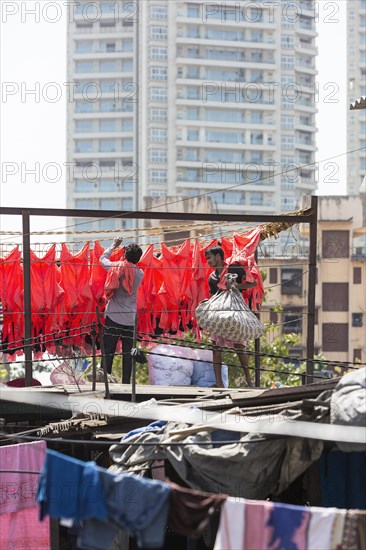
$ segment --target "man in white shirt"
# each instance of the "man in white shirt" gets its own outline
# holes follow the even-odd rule
[[[122,340],[123,365],[122,378],[122,383],[130,383],[132,367],[132,361],[131,350],[133,346],[135,321],[137,310],[137,293],[143,277],[143,271],[136,266],[142,255],[142,250],[135,242],[124,247],[124,260],[114,262],[109,259],[112,253],[122,242],[122,238],[115,238],[112,246],[105,250],[100,259],[100,264],[109,272],[106,283],[106,290],[108,286],[109,300],[105,310],[104,350],[106,357],[107,372],[111,374],[114,356],[119,338]]]

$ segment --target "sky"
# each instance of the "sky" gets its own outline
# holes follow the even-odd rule
[[[0,73],[1,87],[0,110],[0,163],[1,171],[0,206],[66,208],[66,111],[68,96],[66,69],[66,54],[67,50],[66,29],[67,21],[65,1],[2,0],[0,4]],[[319,194],[346,194],[346,124],[348,107],[347,100],[346,55],[346,0],[329,2],[322,0],[316,3],[319,13],[317,46],[319,50],[317,65],[318,74],[316,79],[319,87],[317,124],[318,130],[318,150],[316,159],[319,167]],[[32,221],[31,230],[63,228],[63,218],[37,218]],[[21,230],[20,219],[16,216],[4,216],[0,222],[0,230]],[[0,234],[0,242],[6,238]]]

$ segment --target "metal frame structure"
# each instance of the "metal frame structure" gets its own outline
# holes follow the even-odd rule
[[[309,241],[310,239],[309,256],[308,287],[307,305],[308,309],[307,322],[307,341],[306,354],[307,358],[306,383],[311,383],[313,379],[314,335],[315,307],[316,266],[317,246],[317,220],[318,200],[317,196],[312,196],[310,208],[306,213],[299,215],[258,215],[185,213],[181,212],[123,211],[113,211],[66,209],[26,208],[18,207],[0,207],[0,215],[16,215],[22,217],[23,248],[24,305],[24,344],[25,366],[25,386],[31,386],[32,382],[32,321],[31,298],[30,257],[30,247],[31,217],[35,216],[87,218],[95,218],[167,220],[185,220],[215,222],[233,222],[242,223],[246,222],[265,223],[305,223],[310,225]],[[256,354],[255,369],[256,386],[260,380],[260,367],[259,356]]]

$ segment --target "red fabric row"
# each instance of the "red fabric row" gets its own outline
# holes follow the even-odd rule
[[[90,333],[92,324],[96,322],[96,304],[102,311],[105,304],[104,288],[107,272],[99,265],[99,259],[104,249],[97,240],[92,249],[87,242],[77,254],[72,254],[66,244],[62,244],[60,256],[56,259],[56,244],[52,245],[43,257],[39,257],[31,250],[31,300],[33,336],[52,354],[55,350],[55,343],[60,340],[63,345],[85,346],[85,333]],[[209,296],[207,280],[211,270],[207,265],[204,254],[206,249],[219,243],[216,239],[202,247],[197,238],[192,244],[189,239],[179,247],[168,247],[162,242],[160,255],[154,254],[154,244],[147,247],[138,265],[145,272],[138,294],[138,332],[145,338],[153,334],[158,325],[160,332],[187,330],[192,327],[199,337],[194,311],[200,301]],[[24,332],[24,299],[22,256],[17,245],[5,258],[0,258],[0,299],[4,311],[3,338],[9,351],[21,349]],[[233,234],[233,238],[222,238],[221,243],[228,263],[239,263],[245,268],[247,281],[257,280],[257,286],[244,292],[245,299],[251,298],[254,311],[261,302],[264,292],[262,278],[254,257],[260,236],[260,227],[244,235]],[[122,259],[124,249],[117,249],[111,256],[111,261]]]

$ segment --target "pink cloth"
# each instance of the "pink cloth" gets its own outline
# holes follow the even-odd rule
[[[115,289],[119,288],[121,284],[129,295],[132,295],[133,286],[135,275],[135,264],[131,263],[126,260],[121,260],[123,261],[116,262],[114,266],[109,269],[104,288],[105,292],[106,299],[109,300],[113,295]]]
[[[11,473],[0,472],[0,546],[1,550],[9,549],[20,550],[24,548],[35,550],[39,548],[50,548],[49,525],[49,518],[41,523],[38,518],[39,514],[38,505],[35,499],[39,476],[35,474],[20,473],[21,471],[40,472],[45,458],[46,445],[44,441],[19,444],[0,447],[0,462],[2,470],[11,470]]]
[[[43,522],[39,521],[39,506],[11,513],[0,515],[0,546],[1,550],[29,550],[50,549],[50,528],[48,516]]]

